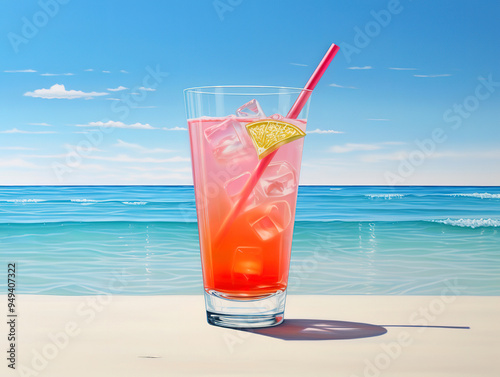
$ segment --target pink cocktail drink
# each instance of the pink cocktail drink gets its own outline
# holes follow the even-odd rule
[[[263,327],[274,326],[283,322],[293,229],[302,150],[311,93],[338,50],[338,46],[332,44],[303,89],[266,86],[209,86],[184,89],[190,140],[203,273],[207,319],[210,324],[234,328]]]
[[[245,125],[263,118],[229,116],[225,117],[202,117],[188,120],[190,137],[204,285],[206,293],[227,299],[246,300],[257,300],[286,291],[298,185],[303,143],[303,138],[281,146],[264,172],[244,204],[221,236],[221,229],[231,210],[238,202],[242,189],[260,162]],[[277,115],[271,117],[292,124],[305,131],[307,121],[298,119],[287,119]]]
[[[210,324],[234,328],[275,326],[283,322],[286,297],[299,176],[310,94],[309,89],[265,86],[212,86],[185,89],[185,96],[191,151],[207,319]]]

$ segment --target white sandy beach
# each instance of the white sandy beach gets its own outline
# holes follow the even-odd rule
[[[17,295],[17,350],[16,371],[9,369],[5,357],[0,376],[45,376],[49,377],[112,376],[358,376],[374,377],[379,376],[500,376],[500,297],[438,296],[288,296],[285,325],[257,333],[252,333],[210,326],[206,323],[203,296],[49,296]],[[6,349],[7,321],[3,321],[2,348]],[[298,338],[302,340],[283,340],[283,338]],[[7,300],[4,294],[1,300],[6,304]],[[327,338],[322,340],[309,340],[312,338]]]

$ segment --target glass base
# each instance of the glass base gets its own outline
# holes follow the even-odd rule
[[[205,292],[205,299],[207,314],[207,320],[209,324],[217,326],[233,328],[256,328],[276,326],[282,323],[284,319],[284,312],[286,296],[286,291],[280,291],[262,298],[247,300],[226,299],[223,294],[213,291]]]

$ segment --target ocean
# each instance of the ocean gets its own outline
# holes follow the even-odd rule
[[[452,284],[457,295],[500,295],[500,187],[413,187],[353,186],[301,186],[299,189],[288,292],[292,294],[409,295],[439,295]],[[0,249],[3,268],[6,274],[8,263],[16,263],[17,293],[60,295],[82,295],[102,293],[137,295],[203,294],[193,186],[2,186],[0,190]]]

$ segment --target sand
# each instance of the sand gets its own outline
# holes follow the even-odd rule
[[[17,334],[16,371],[9,369],[5,357],[0,370],[0,376],[46,376],[51,377],[108,376],[349,376],[377,377],[382,376],[475,376],[500,376],[500,297],[440,296],[288,296],[285,325],[272,329],[250,332],[213,327],[206,323],[203,296],[49,296],[17,295]],[[2,328],[2,349],[8,348],[6,319]],[[6,309],[7,298],[3,294],[2,300]]]

